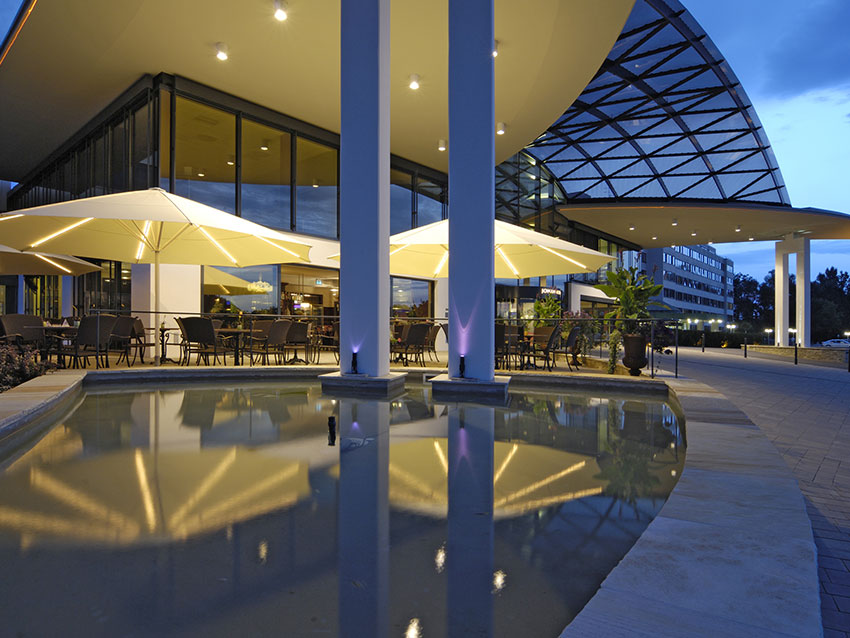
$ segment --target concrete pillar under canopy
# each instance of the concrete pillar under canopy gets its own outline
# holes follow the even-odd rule
[[[787,236],[785,239],[776,243],[775,280],[775,327],[776,345],[789,345],[789,321],[788,254],[796,254],[796,305],[795,319],[796,341],[800,346],[807,347],[811,346],[811,314],[810,291],[811,270],[810,261],[810,238],[797,236]]]
[[[797,343],[803,347],[811,347],[811,340],[810,293],[811,274],[810,255],[810,238],[801,238],[797,241],[800,245],[796,255],[796,321],[795,326],[797,331],[796,335]]]
[[[782,242],[777,242],[776,246],[775,267],[775,302],[774,306],[775,318],[775,345],[780,346],[788,345],[788,336],[789,322],[788,318],[789,304],[788,277],[788,253],[783,250]]]
[[[389,319],[390,297],[389,261],[390,133],[390,0],[360,0],[341,3],[341,104],[340,169],[340,371],[343,375],[355,372],[353,357],[356,353],[356,372],[371,377],[386,377],[389,373]]]
[[[460,377],[460,357],[464,357],[464,377],[489,382],[494,380],[494,319],[495,309],[494,276],[495,108],[493,47],[494,43],[494,0],[449,0],[449,333],[448,377]]]

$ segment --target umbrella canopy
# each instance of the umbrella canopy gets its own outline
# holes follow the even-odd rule
[[[207,267],[204,269],[203,282],[203,295],[242,295],[257,294],[257,291],[251,288],[251,282],[248,281],[214,267]]]
[[[7,246],[0,245],[0,274],[37,275],[79,275],[98,270],[101,268],[90,262],[67,255],[60,255],[19,251]]]
[[[595,271],[616,258],[591,249],[521,227],[495,220],[495,278],[521,278]],[[396,275],[439,278],[448,276],[448,250],[449,236],[448,219],[390,236],[390,271]]]
[[[106,454],[95,458],[67,460],[47,466],[34,466],[4,475],[0,480],[0,529],[26,534],[32,540],[58,541],[65,540],[122,545],[169,542],[212,531],[273,511],[288,507],[311,494],[306,462],[269,457],[257,451],[232,447],[197,450],[193,452],[159,452],[137,449]]]
[[[205,265],[244,266],[289,261],[307,261],[310,246],[292,237],[192,200],[154,188],[144,191],[134,191],[74,200],[6,213],[0,216],[0,233],[5,243],[20,250],[30,251],[44,249],[56,252],[138,263],[152,263],[158,258],[159,263]]]
[[[567,452],[533,444],[500,442],[494,442],[494,518],[505,518],[575,499],[602,493],[606,481],[595,478],[600,470],[594,457]],[[418,440],[392,444],[390,448],[389,479],[389,499],[394,506],[440,517],[447,516],[448,470],[447,438],[425,438]]]

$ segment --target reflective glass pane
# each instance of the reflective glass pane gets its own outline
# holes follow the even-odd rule
[[[303,138],[298,138],[296,160],[297,189],[296,210],[296,232],[326,237],[337,237],[337,160],[338,150]]]
[[[420,280],[391,277],[392,297],[392,316],[401,317],[407,316],[426,317],[432,316],[431,305],[431,282]]]
[[[170,187],[170,132],[171,124],[170,93],[166,91],[160,91],[159,106],[160,104],[160,124],[159,147],[160,151],[159,186],[167,191]]]
[[[242,126],[242,177],[241,216],[252,221],[274,228],[290,230],[291,170],[291,137],[289,133],[243,119]]]
[[[412,184],[413,176],[405,172],[392,169],[390,173],[390,233],[393,234],[410,229],[413,225],[413,218],[412,214],[413,206]]]
[[[128,190],[128,172],[127,131],[126,120],[122,119],[111,126],[110,135],[110,142],[111,146],[110,157],[110,187],[113,192],[122,192]]]
[[[249,314],[278,313],[279,292],[277,265],[263,265],[241,268],[229,267],[203,267],[203,302],[204,312],[236,314],[245,313]]]
[[[235,163],[230,165],[235,155],[235,115],[184,98],[177,97],[176,118],[175,162],[176,182],[175,189],[177,194],[231,213],[235,213]]]
[[[132,168],[131,172],[132,180],[131,189],[136,190],[146,189],[154,185],[151,181],[155,167],[153,143],[151,136],[151,126],[149,106],[145,103],[131,114],[132,128]]]

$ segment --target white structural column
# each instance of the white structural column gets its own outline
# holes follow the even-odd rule
[[[794,253],[796,257],[796,301],[795,324],[797,344],[808,348],[811,344],[811,326],[810,281],[811,277],[810,256],[810,239],[806,237],[787,236],[785,239],[776,243],[775,280],[775,332],[777,345],[790,345],[789,324],[788,255]]]
[[[494,380],[494,169],[495,165],[494,64],[492,53],[494,42],[494,0],[449,0],[449,362],[449,377],[460,377],[460,357],[464,357],[464,376],[485,381]]]
[[[775,301],[774,306],[775,322],[774,343],[778,346],[788,345],[789,331],[788,308],[789,301],[788,278],[788,253],[783,251],[782,242],[777,242],[775,260]]]
[[[341,3],[341,127],[340,152],[340,372],[352,373],[353,354],[357,353],[357,372],[374,377],[389,374],[389,310],[390,304],[389,261],[389,226],[390,98],[389,83],[390,61],[390,0],[347,0]]]
[[[795,327],[797,331],[796,335],[797,343],[803,347],[811,347],[811,340],[810,291],[811,274],[810,257],[810,238],[799,238],[797,241],[799,245],[796,256],[796,322]]]

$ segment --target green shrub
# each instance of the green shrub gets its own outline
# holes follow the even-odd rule
[[[607,370],[608,374],[615,374],[617,365],[622,335],[618,330],[614,330],[610,333],[608,342],[609,348],[609,357]]]
[[[38,360],[37,351],[26,347],[20,350],[17,346],[0,345],[0,392],[4,391],[37,377],[54,368],[54,364]]]

